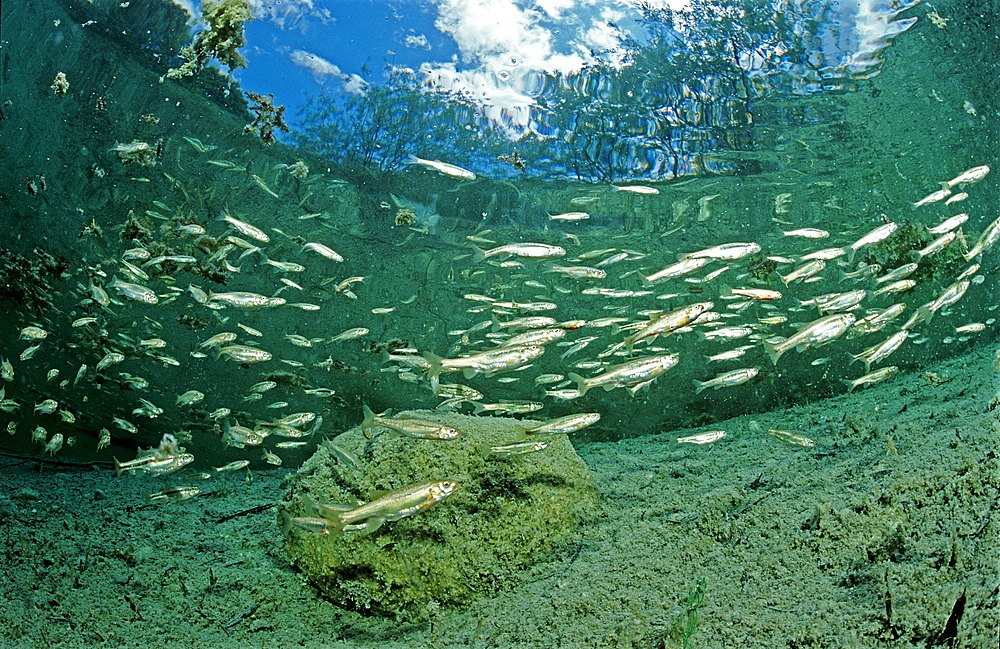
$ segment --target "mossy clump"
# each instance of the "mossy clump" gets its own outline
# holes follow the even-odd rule
[[[323,595],[340,606],[380,615],[401,615],[413,619],[425,618],[428,607],[466,605],[478,596],[515,584],[526,566],[552,559],[579,539],[580,523],[596,515],[598,504],[593,478],[565,435],[553,437],[543,451],[518,455],[491,454],[488,448],[514,442],[530,421],[412,410],[402,415],[434,420],[461,430],[460,439],[447,441],[406,438],[380,428],[371,440],[355,427],[322,446],[289,480],[287,495],[279,505],[279,519],[315,515],[307,510],[307,502],[348,504],[374,499],[380,493],[427,480],[453,479],[460,483],[457,492],[426,510],[383,525],[372,533],[346,531],[339,535],[314,534],[290,524],[283,527],[291,560]]]
[[[205,0],[202,6],[203,18],[210,28],[198,33],[190,44],[181,49],[180,55],[185,61],[180,68],[168,70],[167,78],[176,78],[194,74],[200,71],[214,58],[231,69],[244,68],[247,62],[238,50],[246,44],[244,24],[254,18],[251,6],[248,0]]]

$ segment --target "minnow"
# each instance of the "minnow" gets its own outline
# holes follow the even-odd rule
[[[234,228],[242,234],[258,241],[265,243],[270,242],[270,237],[260,229],[244,221],[235,218],[227,214],[222,217],[222,220],[228,223]]]
[[[680,357],[675,354],[663,354],[633,360],[612,367],[602,374],[585,379],[577,374],[569,373],[567,377],[577,383],[579,396],[584,396],[589,389],[600,386],[607,391],[620,387],[625,387],[648,383],[678,363]]]
[[[354,508],[339,505],[321,504],[314,504],[315,513],[327,521],[322,532],[337,535],[348,526],[363,523],[365,532],[370,533],[375,532],[385,521],[392,521],[411,516],[430,507],[455,493],[459,486],[456,480],[434,480],[414,484],[391,491],[369,502]]]
[[[379,426],[387,428],[405,436],[420,439],[449,440],[457,439],[460,435],[460,431],[453,427],[430,421],[414,418],[390,418],[375,414],[367,405],[363,404],[363,420],[359,427],[367,436],[371,437],[372,428]]]
[[[403,164],[418,165],[450,177],[462,180],[476,180],[475,173],[455,165],[435,160],[422,159],[414,155],[410,154]]]

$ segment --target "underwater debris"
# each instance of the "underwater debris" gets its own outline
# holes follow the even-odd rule
[[[180,68],[172,68],[165,74],[166,78],[176,78],[193,75],[200,71],[213,59],[217,59],[231,69],[246,67],[247,61],[237,50],[246,44],[244,24],[254,18],[250,3],[246,0],[206,0],[202,6],[203,20],[208,23],[209,28],[197,34],[192,41],[180,51],[180,55],[185,61]]]
[[[266,96],[247,90],[246,95],[252,101],[257,103],[249,107],[256,115],[253,122],[244,127],[244,133],[251,133],[256,131],[260,139],[266,144],[271,144],[275,142],[274,129],[276,128],[284,132],[289,132],[289,128],[282,118],[286,107],[281,105],[274,106],[274,95],[270,93]]]
[[[69,83],[65,73],[59,71],[56,75],[51,87],[55,95],[62,96],[66,94],[69,88]]]
[[[300,160],[289,166],[288,168],[290,175],[300,180],[304,180],[308,177],[309,170],[308,166]]]
[[[126,144],[118,144],[112,149],[118,153],[121,159],[123,164],[137,163],[143,166],[154,166],[160,156],[162,146],[159,142],[154,145],[141,141],[134,140],[130,143]]]
[[[396,212],[395,219],[395,225],[401,227],[408,227],[413,225],[417,220],[417,215],[412,209],[401,208]]]

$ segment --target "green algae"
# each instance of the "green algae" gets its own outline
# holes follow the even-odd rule
[[[451,478],[460,483],[457,493],[427,510],[383,526],[373,533],[346,532],[338,536],[313,534],[293,526],[285,529],[286,548],[293,562],[325,597],[342,606],[382,615],[401,614],[420,619],[439,605],[462,606],[481,596],[518,583],[520,571],[536,562],[548,560],[577,540],[580,522],[594,515],[598,505],[593,478],[565,436],[553,437],[544,451],[506,457],[489,453],[489,447],[513,441],[529,421],[415,411],[406,414],[457,427],[463,435],[454,441],[411,439],[384,432],[369,440],[356,427],[324,445],[289,480],[289,488],[278,514],[307,515],[303,496],[318,502],[350,504],[375,497],[380,492],[427,480]],[[341,448],[360,459],[357,467],[344,462]]]

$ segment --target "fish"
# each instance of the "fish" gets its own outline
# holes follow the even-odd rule
[[[311,250],[330,260],[343,263],[344,259],[340,254],[324,244],[313,242],[308,242],[303,246],[303,250]]]
[[[563,247],[537,243],[517,243],[505,244],[485,251],[473,245],[474,252],[473,261],[478,262],[494,256],[506,257],[515,256],[524,258],[545,259],[561,257],[567,253]]]
[[[946,219],[936,226],[927,228],[928,232],[939,235],[944,234],[956,229],[965,223],[969,219],[969,215],[966,213],[961,213]]]
[[[273,357],[271,353],[258,348],[241,345],[230,345],[217,350],[220,356],[226,356],[231,359],[241,363],[256,363],[270,360]]]
[[[716,377],[704,382],[693,379],[692,380],[696,388],[695,394],[699,394],[705,389],[710,387],[716,389],[731,386],[743,384],[757,376],[759,373],[759,368],[743,368],[718,374]]]
[[[579,211],[575,212],[570,212],[558,214],[549,214],[549,219],[556,221],[577,222],[587,220],[591,217],[587,212],[582,212]]]
[[[579,279],[602,279],[606,278],[607,274],[603,269],[585,266],[553,266],[545,272],[548,273],[557,273],[570,278]]]
[[[856,308],[865,298],[868,294],[867,290],[862,289],[852,291],[833,293],[821,295],[809,300],[802,301],[800,305],[805,306],[811,305],[816,306],[821,315],[833,312],[848,311]]]
[[[522,441],[514,442],[503,445],[489,447],[490,453],[497,455],[517,455],[541,451],[548,447],[549,442],[542,440],[524,440]]]
[[[192,405],[198,403],[203,400],[205,396],[202,392],[195,390],[189,390],[178,396],[176,401],[176,405]]]
[[[212,336],[198,344],[199,348],[212,347],[227,344],[235,340],[239,336],[232,332],[222,332]]]
[[[622,186],[612,185],[612,188],[617,191],[632,193],[643,195],[655,195],[659,194],[659,190],[655,188],[647,186]]]
[[[662,354],[632,360],[609,368],[605,373],[585,379],[575,373],[568,373],[567,377],[577,383],[578,396],[584,396],[589,389],[601,386],[607,391],[621,387],[626,387],[649,382],[674,366],[679,362],[679,356],[675,354]]]
[[[903,292],[914,288],[917,284],[916,280],[908,279],[902,279],[892,282],[891,282],[872,292],[872,296],[879,296],[885,294],[891,294]]]
[[[0,363],[0,378],[9,382],[13,381],[15,374],[13,366],[9,359],[4,358]]]
[[[853,380],[845,379],[840,380],[848,386],[848,391],[851,392],[855,388],[862,385],[872,384],[886,380],[899,372],[898,366],[890,366],[872,372]]]
[[[226,214],[220,219],[229,224],[240,233],[253,239],[260,242],[266,243],[270,241],[270,237],[260,229],[246,222]]]
[[[354,339],[362,337],[369,333],[369,329],[362,327],[356,327],[345,331],[330,338],[327,342],[335,342]]]
[[[888,325],[891,321],[900,315],[907,308],[905,303],[897,303],[885,309],[871,314],[861,319],[856,321],[847,337],[852,338],[863,334],[876,332]]]
[[[20,336],[21,340],[28,340],[36,342],[43,340],[48,336],[48,332],[40,327],[34,326],[25,326],[20,332]]]
[[[879,242],[883,241],[897,231],[899,226],[893,222],[888,222],[874,229],[857,240],[849,246],[848,261],[852,263],[854,254],[860,249]]]
[[[55,433],[49,441],[45,445],[43,451],[53,456],[61,450],[64,442],[64,437],[62,433]]]
[[[544,408],[544,404],[538,402],[524,401],[513,401],[494,403],[482,403],[477,401],[473,401],[474,409],[474,414],[480,414],[484,412],[495,412],[501,414],[521,414],[538,411]]]
[[[990,171],[990,166],[982,165],[967,170],[943,184],[950,189],[961,184],[973,184],[982,180]]]
[[[943,187],[943,188],[931,193],[913,204],[912,208],[917,208],[926,205],[942,201],[949,197],[952,193],[951,187]]]
[[[438,374],[444,372],[462,371],[466,379],[481,373],[487,376],[521,367],[533,361],[542,355],[545,350],[544,346],[535,344],[506,346],[457,358],[442,358],[428,352],[423,355],[428,364],[427,373],[433,387],[436,386]]]
[[[786,443],[804,447],[811,447],[815,446],[815,442],[811,439],[802,434],[791,431],[776,429],[769,429],[767,433]]]
[[[768,339],[763,342],[765,349],[775,366],[784,352],[792,348],[800,352],[831,342],[846,332],[855,321],[857,317],[850,313],[838,313],[819,318],[803,326],[789,338]]]
[[[455,165],[435,160],[423,159],[411,154],[404,160],[404,164],[417,165],[437,172],[443,175],[462,180],[476,180],[476,174],[470,171]]]
[[[222,466],[213,468],[215,472],[229,472],[239,470],[249,466],[250,462],[251,461],[243,459],[245,460],[240,460],[234,461]]]
[[[132,473],[139,471],[154,475],[163,475],[171,473],[194,461],[194,456],[189,453],[177,453],[179,454],[162,457],[151,455],[135,459],[124,463],[120,462],[115,458],[116,475],[120,476],[124,472]]]
[[[958,235],[957,231],[952,230],[940,236],[922,249],[911,253],[914,259],[919,261],[926,257],[936,253],[942,250],[950,244]]]
[[[51,399],[45,399],[34,407],[34,411],[44,414],[52,414],[58,407],[58,401]]]
[[[438,423],[417,418],[390,418],[375,414],[367,405],[363,404],[363,420],[359,427],[367,436],[371,438],[371,431],[376,426],[387,428],[404,436],[421,439],[448,440],[459,439],[461,432],[456,428]]]
[[[964,260],[970,261],[979,255],[989,251],[996,243],[1000,237],[1000,217],[989,225],[983,232],[977,241],[969,251],[964,254]]]
[[[703,267],[713,260],[709,257],[689,257],[668,266],[643,278],[648,285],[662,280],[676,278],[690,273]]]
[[[170,486],[158,492],[152,493],[147,496],[149,502],[160,500],[171,500],[177,502],[189,499],[202,493],[202,488],[195,486]]]
[[[159,298],[153,290],[143,285],[120,280],[115,277],[111,282],[110,287],[119,291],[120,294],[129,299],[147,304],[158,304]]]
[[[841,257],[848,253],[842,248],[826,248],[806,254],[800,257],[800,261],[822,260],[827,261]]]
[[[814,259],[796,268],[786,275],[783,276],[779,275],[780,278],[786,286],[794,282],[812,277],[823,271],[827,265],[823,259]]]
[[[266,296],[254,293],[241,291],[219,293],[211,292],[208,296],[209,302],[220,302],[239,309],[248,310],[271,306],[271,298]]]
[[[686,443],[698,445],[710,444],[722,439],[726,436],[726,431],[717,430],[719,431],[706,431],[706,432],[684,437],[677,438],[677,443]]]
[[[651,337],[668,334],[695,321],[699,316],[713,308],[714,304],[710,302],[699,302],[679,308],[673,311],[655,318],[636,332],[624,339],[626,347],[631,350],[636,342]]]
[[[821,239],[826,238],[830,235],[828,231],[815,228],[802,228],[790,231],[783,231],[783,235],[786,237],[800,237],[810,239]]]
[[[108,352],[97,364],[95,369],[99,372],[115,364],[123,362],[125,360],[125,356],[118,352]]]
[[[780,299],[784,296],[779,291],[767,289],[741,288],[728,288],[729,293],[736,296],[745,297],[756,300],[761,300],[770,301]]]
[[[875,278],[875,282],[878,284],[904,279],[916,271],[919,266],[917,263],[913,262],[901,266],[880,277]]]
[[[861,361],[865,363],[867,373],[871,371],[871,365],[879,363],[897,350],[908,337],[911,333],[906,329],[902,329],[894,334],[881,343],[871,347],[857,354],[852,355],[853,361]]]
[[[264,262],[283,272],[290,272],[299,273],[305,271],[305,267],[300,264],[292,262],[278,261],[265,258]]]
[[[315,513],[326,521],[319,533],[336,535],[342,532],[346,526],[364,523],[364,531],[370,534],[377,530],[383,523],[411,516],[427,509],[455,493],[459,487],[459,483],[454,480],[446,479],[421,482],[390,491],[362,505],[352,508],[337,505],[317,504],[313,506]]]
[[[523,433],[527,435],[560,434],[568,434],[577,431],[594,424],[601,419],[600,413],[592,412],[577,413],[553,419],[548,420],[533,427],[524,429]]]
[[[762,248],[759,244],[751,242],[751,243],[738,242],[717,245],[709,248],[682,255],[681,260],[687,259],[706,258],[714,260],[736,261],[752,255],[761,252]]]

